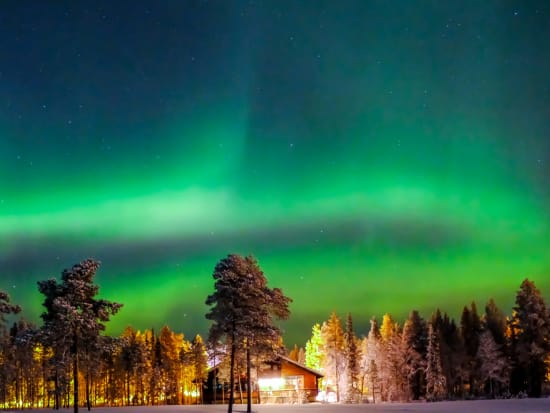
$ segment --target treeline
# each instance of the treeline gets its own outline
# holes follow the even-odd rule
[[[209,365],[215,365],[213,382],[209,390],[214,400],[228,401],[229,412],[234,402],[234,392],[239,391],[241,404],[247,397],[250,412],[251,394],[246,389],[257,389],[257,375],[262,362],[284,352],[279,328],[273,323],[274,319],[286,319],[289,315],[288,304],[292,301],[277,288],[271,289],[255,258],[232,254],[218,262],[213,272],[214,292],[205,299],[210,309],[205,316],[212,321],[208,339],[205,343],[199,334],[191,342],[165,325],[157,334],[152,329],[141,332],[128,326],[118,338],[103,334],[106,322],[119,311],[123,304],[96,298],[99,288],[93,281],[100,262],[89,259],[63,271],[59,283],[55,278],[38,282],[38,289],[43,296],[42,326],[38,327],[24,320],[20,320],[7,329],[6,316],[20,312],[20,307],[11,303],[7,293],[0,291],[0,409],[48,407],[56,409],[73,406],[76,413],[79,406],[116,406],[202,403]]]
[[[22,319],[7,328],[6,315],[20,312],[20,307],[10,303],[10,297],[0,290],[0,409],[48,407],[55,408],[84,405],[88,407],[106,405],[111,406],[173,404],[187,404],[200,402],[202,395],[202,382],[206,377],[207,369],[206,346],[199,334],[191,341],[185,340],[182,334],[175,333],[166,326],[156,333],[152,330],[141,332],[128,326],[118,338],[100,334],[105,328],[104,324],[122,305],[95,298],[99,288],[92,282],[99,265],[95,260],[86,260],[62,272],[61,282],[51,279],[38,282],[38,289],[44,296],[43,326],[39,327]]]
[[[526,279],[521,284],[511,316],[506,316],[491,298],[480,315],[475,303],[464,307],[458,325],[452,318],[438,310],[427,321],[416,311],[412,311],[402,326],[393,320],[390,314],[384,314],[381,324],[373,317],[368,337],[359,338],[354,334],[352,316],[348,315],[345,327],[334,312],[325,323],[313,325],[311,337],[304,349],[295,346],[290,357],[324,373],[323,385],[326,392],[334,394],[337,400],[346,402],[371,401],[386,401],[435,400],[484,397],[541,396],[544,384],[550,382],[550,313],[540,292],[532,281]]]
[[[104,335],[105,323],[121,309],[121,304],[97,298],[98,286],[93,283],[99,262],[86,260],[63,272],[59,282],[53,279],[38,282],[38,288],[44,298],[43,324],[39,327],[22,319],[7,327],[6,316],[20,312],[19,306],[12,304],[8,295],[0,290],[0,409],[48,407],[111,406],[202,403],[209,366],[216,365],[208,389],[210,400],[228,400],[231,407],[234,392],[240,392],[240,403],[255,390],[262,363],[284,351],[279,330],[272,320],[288,318],[288,298],[277,288],[271,289],[254,258],[229,255],[217,264],[214,271],[214,291],[205,301],[210,308],[205,317],[213,321],[207,341],[197,335],[191,342],[165,325],[158,333],[152,330],[138,331],[128,326],[118,338]],[[518,290],[512,314],[507,317],[491,299],[480,315],[474,303],[464,308],[458,323],[438,309],[427,321],[415,310],[401,326],[387,313],[380,324],[373,317],[369,336],[358,338],[354,332],[352,316],[348,315],[345,326],[334,312],[325,323],[313,325],[311,338],[304,348],[295,348],[288,353],[290,357],[324,374],[321,389],[341,402],[432,400],[482,397],[541,396],[545,382],[549,382],[550,346],[550,314],[542,295],[533,282],[525,279]]]

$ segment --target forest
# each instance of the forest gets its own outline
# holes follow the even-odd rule
[[[380,322],[373,316],[368,336],[360,337],[354,332],[352,315],[348,314],[344,322],[335,312],[325,321],[313,325],[310,338],[304,347],[285,348],[277,321],[290,317],[288,306],[291,301],[279,288],[268,288],[266,279],[255,258],[230,255],[218,262],[214,271],[214,292],[206,298],[205,304],[211,308],[205,315],[212,323],[207,339],[197,335],[190,340],[166,326],[159,331],[150,330],[138,331],[129,325],[118,337],[105,334],[105,325],[121,308],[122,304],[97,298],[99,288],[93,281],[100,262],[88,259],[62,272],[60,280],[50,279],[38,282],[38,289],[44,298],[40,327],[17,316],[21,308],[10,301],[9,295],[0,290],[0,409],[46,408],[113,406],[205,403],[205,393],[213,391],[210,376],[214,375],[214,388],[220,392],[215,400],[243,403],[247,388],[257,389],[262,364],[282,355],[324,375],[319,386],[323,394],[333,394],[336,401],[345,403],[521,397],[538,397],[547,393],[550,380],[550,311],[535,283],[526,278],[517,290],[512,314],[505,314],[491,298],[481,312],[474,302],[465,306],[458,321],[438,309],[426,319],[413,309],[402,325],[385,313]]]

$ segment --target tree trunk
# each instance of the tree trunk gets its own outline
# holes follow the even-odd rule
[[[249,342],[247,339],[246,346],[246,359],[247,367],[246,365],[247,383],[247,413],[251,413],[252,412],[251,407],[252,389],[251,391],[251,368],[250,349]]]
[[[78,413],[78,407],[79,403],[78,394],[79,389],[78,382],[78,370],[79,366],[78,361],[78,337],[76,331],[74,333],[74,343],[73,341],[74,348],[73,371],[74,393],[74,413]]]
[[[228,413],[232,413],[232,410],[234,402],[234,373],[235,355],[236,349],[234,327],[231,339],[230,365],[230,392],[228,408]]]
[[[90,411],[91,409],[90,390],[90,381],[91,383],[90,371],[89,360],[88,362],[88,366],[86,378],[86,396],[87,410]]]

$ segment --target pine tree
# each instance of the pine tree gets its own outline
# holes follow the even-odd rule
[[[349,403],[359,401],[357,400],[358,394],[358,389],[357,384],[359,373],[359,365],[360,355],[357,343],[357,339],[353,330],[353,322],[351,313],[348,313],[346,324],[346,329],[344,337],[344,350],[346,362],[345,372],[347,377],[345,401]]]
[[[547,369],[546,361],[550,353],[550,322],[549,313],[541,293],[532,281],[525,279],[522,283],[516,297],[513,316],[511,321],[512,339],[512,355],[515,363],[515,367],[512,374],[512,384],[514,392],[525,391],[531,397],[540,397]]]
[[[415,309],[410,314],[403,327],[402,342],[402,347],[404,356],[405,370],[405,375],[407,379],[408,393],[408,397],[417,400],[425,393],[425,376],[427,343],[427,327],[425,322],[420,315]]]
[[[6,328],[5,327],[6,320],[5,316],[12,314],[16,314],[21,311],[20,306],[16,305],[10,303],[10,295],[0,289],[0,329]]]
[[[74,406],[74,412],[78,413],[79,399],[78,377],[79,369],[79,355],[84,347],[98,340],[101,332],[105,330],[104,322],[109,321],[111,315],[115,315],[123,305],[117,303],[95,298],[100,288],[93,283],[95,275],[100,265],[98,261],[87,259],[62,272],[60,284],[54,279],[38,282],[39,291],[45,296],[44,306],[46,310],[41,316],[44,322],[43,330],[63,364],[66,360],[61,354],[69,347],[72,357],[73,388],[74,392],[73,402]]]
[[[232,412],[234,401],[234,386],[235,356],[238,348],[244,348],[246,353],[247,377],[247,389],[251,388],[250,377],[251,351],[258,346],[267,347],[282,351],[279,347],[281,331],[274,323],[274,319],[287,319],[290,313],[288,307],[291,300],[278,288],[270,289],[267,285],[267,281],[256,260],[252,256],[244,257],[235,254],[231,254],[218,262],[214,270],[213,277],[215,281],[215,292],[207,297],[206,304],[212,307],[205,317],[213,322],[209,334],[209,341],[216,342],[224,338],[230,347],[230,385],[231,389],[228,413]],[[251,412],[251,392],[248,391],[247,412]]]
[[[490,331],[496,344],[500,346],[504,346],[506,341],[506,331],[507,323],[505,314],[500,310],[493,299],[491,298],[487,304],[485,308],[485,314],[482,321],[486,329]]]
[[[482,330],[480,317],[478,316],[476,305],[473,301],[469,310],[465,305],[462,313],[460,326],[464,345],[465,354],[463,368],[467,377],[469,392],[472,395],[478,395],[479,368],[479,360],[477,359],[477,355],[479,343],[479,337]]]
[[[426,361],[426,393],[427,399],[432,401],[436,400],[440,400],[445,397],[446,391],[446,382],[441,365],[440,342],[439,332],[433,328],[432,322],[428,324],[428,341]]]

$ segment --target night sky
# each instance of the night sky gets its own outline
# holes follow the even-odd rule
[[[480,310],[491,296],[509,313],[521,281],[528,276],[550,299],[550,1],[537,1],[299,1],[168,1],[3,1],[0,10],[0,287],[25,308],[22,315],[38,323],[42,300],[35,281],[52,277],[88,256],[103,262],[96,279],[103,297],[125,304],[110,324],[110,332],[117,334],[128,324],[140,329],[167,325],[190,338],[207,332],[205,297],[213,291],[212,271],[217,261],[232,252],[256,255],[272,287],[280,287],[293,299],[291,319],[285,323],[287,345],[306,343],[312,324],[327,319],[333,309],[342,316],[352,311],[358,334],[366,334],[369,318],[389,312],[400,322],[415,307],[427,318],[437,306],[458,318],[463,305],[476,300]]]

